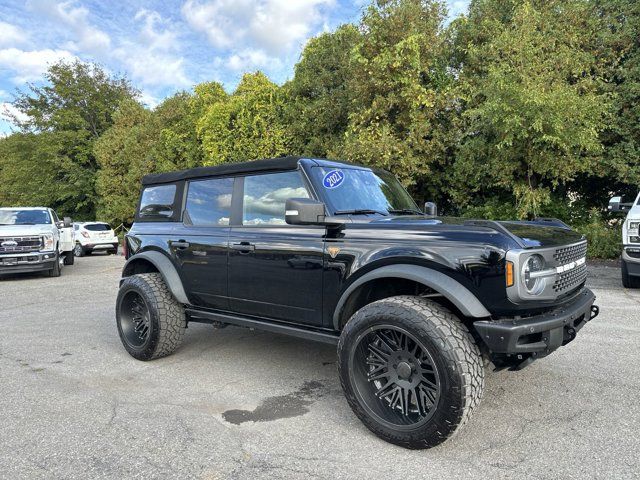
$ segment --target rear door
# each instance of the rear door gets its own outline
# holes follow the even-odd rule
[[[192,180],[186,183],[185,190],[184,210],[181,224],[176,225],[170,247],[176,260],[179,264],[184,286],[191,302],[196,305],[214,309],[228,310],[227,287],[227,263],[229,228],[234,179],[226,177]]]
[[[325,228],[315,226],[293,226],[285,224],[285,202],[287,198],[309,197],[309,192],[301,173],[296,171],[239,177],[238,192],[242,205],[238,205],[239,214],[238,225],[232,225],[229,240],[229,300],[231,310],[239,313],[297,323],[320,325],[322,321],[322,282],[324,238]]]

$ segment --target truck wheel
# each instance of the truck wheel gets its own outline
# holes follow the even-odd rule
[[[75,261],[75,256],[73,251],[68,251],[70,252],[65,252],[64,257],[64,265],[68,265],[69,266],[74,265]]]
[[[61,275],[61,269],[60,262],[59,253],[56,253],[55,257],[54,266],[53,268],[48,270],[48,276],[51,277],[60,277]]]
[[[84,249],[80,243],[76,243],[76,244],[73,251],[74,255],[78,257],[82,257],[86,254],[85,253]]]
[[[117,327],[122,343],[130,355],[139,360],[150,360],[166,356],[174,352],[181,345],[186,325],[186,321],[183,307],[175,299],[159,273],[147,273],[135,275],[125,278],[119,291],[116,304],[116,313]]]
[[[627,262],[621,259],[621,264],[622,283],[625,288],[638,288],[640,285],[640,279],[629,274]]]
[[[408,448],[420,449],[436,446],[452,436],[469,418],[482,397],[484,385],[484,368],[480,351],[466,327],[447,309],[429,300],[412,296],[399,296],[385,299],[367,305],[354,314],[343,329],[338,345],[338,366],[341,382],[347,401],[358,418],[374,433],[386,441]]]

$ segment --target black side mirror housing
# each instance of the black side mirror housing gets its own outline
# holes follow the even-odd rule
[[[433,217],[437,216],[438,212],[437,211],[437,205],[433,202],[426,202],[425,205],[424,209],[424,213],[428,216],[433,216]]]
[[[286,200],[285,205],[285,220],[287,224],[294,225],[321,225],[331,227],[336,227],[344,224],[344,220],[339,218],[331,217],[326,214],[326,208],[324,203],[320,201],[308,198],[291,198]]]
[[[610,199],[608,206],[608,212],[622,212],[627,211],[631,209],[634,203],[622,203],[623,198],[619,196],[615,196]]]

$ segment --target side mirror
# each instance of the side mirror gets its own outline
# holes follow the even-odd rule
[[[633,202],[629,203],[622,203],[623,198],[619,196],[611,198],[608,205],[608,212],[624,212],[630,210],[633,206]]]
[[[294,225],[322,225],[332,227],[338,226],[343,224],[345,220],[332,217],[326,216],[326,208],[323,202],[307,198],[291,198],[286,200],[285,207],[285,220],[287,224]]]
[[[426,202],[425,205],[424,209],[424,213],[429,216],[433,216],[433,217],[437,216],[437,207],[435,203],[433,202]]]
[[[68,228],[72,227],[72,219],[69,217],[64,217],[63,220],[63,224],[64,228]]]
[[[611,198],[608,205],[608,210],[612,212],[616,212],[620,211],[620,206],[622,198],[620,196],[616,196]]]
[[[317,225],[323,222],[326,215],[326,211],[324,203],[312,199],[304,198],[291,198],[286,200],[285,207],[285,219],[287,224],[294,225]]]

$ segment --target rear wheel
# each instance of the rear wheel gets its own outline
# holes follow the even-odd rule
[[[74,265],[75,261],[75,256],[74,252],[70,251],[71,252],[65,252],[64,255],[64,265],[68,265],[69,266]]]
[[[630,275],[628,269],[628,264],[625,260],[621,260],[621,264],[622,283],[625,288],[636,288],[640,287],[640,278]]]
[[[454,434],[468,419],[481,398],[484,385],[484,369],[480,351],[465,326],[450,312],[440,305],[419,297],[400,296],[386,299],[365,306],[350,319],[343,330],[338,347],[340,377],[345,395],[353,411],[372,432],[389,442],[409,448],[428,448],[438,445]]]
[[[123,345],[130,355],[139,360],[150,360],[166,356],[174,352],[181,345],[186,325],[186,321],[183,307],[175,299],[159,273],[147,273],[135,275],[125,278],[118,294],[116,306],[116,318],[118,331]]]

